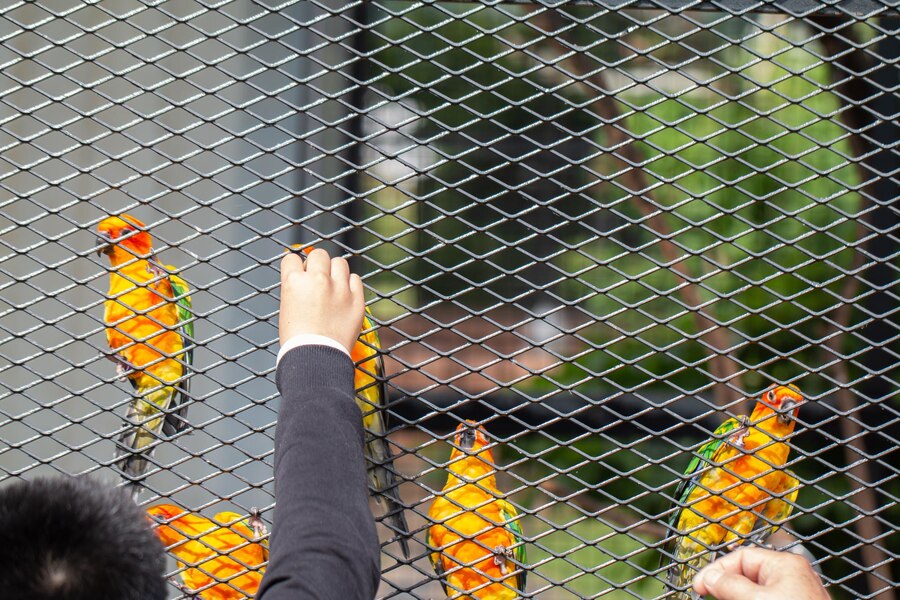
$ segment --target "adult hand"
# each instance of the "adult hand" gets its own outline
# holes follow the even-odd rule
[[[350,273],[348,262],[342,258],[331,259],[325,250],[315,248],[304,261],[297,253],[288,253],[281,261],[281,298],[279,320],[279,333],[281,345],[297,334],[314,334],[326,336],[340,343],[350,352],[360,333],[364,311],[364,295],[362,281],[358,275]]]
[[[694,591],[702,595],[711,595],[718,600],[829,600],[829,596],[819,577],[805,559],[794,554],[757,548],[742,548],[716,561],[699,572],[693,582]]]

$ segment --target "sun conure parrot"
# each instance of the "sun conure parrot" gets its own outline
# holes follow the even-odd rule
[[[354,380],[357,403],[362,412],[364,426],[367,436],[364,452],[368,459],[367,472],[371,488],[376,492],[376,500],[385,508],[385,520],[398,535],[401,548],[406,558],[410,557],[408,539],[410,535],[399,494],[399,488],[393,464],[393,456],[384,434],[386,430],[385,401],[387,397],[384,379],[383,359],[380,353],[380,341],[367,306],[361,334],[351,351],[351,358],[356,365]]]
[[[668,523],[671,536],[661,554],[661,566],[669,562],[666,585],[674,594],[666,597],[682,600],[699,598],[690,588],[693,577],[720,553],[738,545],[763,543],[790,515],[799,491],[798,479],[789,471],[784,469],[790,450],[785,440],[794,431],[796,420],[803,398],[795,387],[772,387],[762,395],[749,418],[742,416],[730,419],[717,428],[712,439],[705,443],[688,465],[685,475],[675,492],[673,511]]]
[[[194,324],[188,287],[171,266],[163,266],[156,260],[152,246],[152,240],[143,223],[130,215],[107,217],[98,224],[100,252],[107,255],[111,265],[109,289],[104,307],[107,340],[112,353],[108,357],[116,363],[118,372],[129,380],[136,394],[129,406],[127,417],[132,426],[122,433],[118,441],[124,457],[117,463],[125,477],[138,489],[141,477],[149,469],[148,456],[160,434],[172,435],[187,428],[185,417],[189,402],[189,379],[192,361]]]
[[[253,597],[256,593],[266,569],[269,553],[266,530],[258,514],[252,514],[248,520],[233,512],[219,512],[211,520],[167,503],[148,508],[147,512],[156,524],[155,533],[176,559],[185,592],[196,593],[205,600],[241,600]]]
[[[351,352],[351,358],[355,365],[354,385],[357,404],[362,412],[363,424],[366,434],[364,452],[367,459],[367,469],[369,484],[378,502],[385,510],[385,520],[399,536],[400,545],[405,557],[410,558],[408,539],[410,535],[399,494],[399,489],[393,463],[393,456],[385,436],[386,426],[385,401],[387,397],[384,376],[384,367],[379,337],[373,322],[371,313],[366,306],[361,333]],[[311,246],[293,245],[292,250],[299,250],[305,255],[313,250]]]
[[[447,483],[430,508],[428,516],[433,525],[427,530],[427,544],[432,550],[430,559],[448,597],[487,600],[512,600],[524,593],[526,552],[523,534],[516,508],[504,499],[496,484],[496,467],[485,432],[472,420],[458,425],[448,467],[449,472]]]

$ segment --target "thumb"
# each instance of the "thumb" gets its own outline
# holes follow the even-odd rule
[[[702,595],[711,595],[718,600],[742,600],[760,597],[765,588],[754,583],[742,575],[733,573],[729,573],[719,568],[713,567],[701,571],[694,580],[693,585],[695,591]]]

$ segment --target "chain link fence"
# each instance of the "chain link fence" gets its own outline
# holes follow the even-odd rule
[[[811,554],[835,598],[895,598],[898,579],[898,263],[898,10],[890,0],[499,2],[128,0],[39,0],[0,7],[0,480],[59,473],[88,474],[117,483],[116,445],[133,392],[109,359],[103,312],[111,267],[96,251],[97,225],[106,215],[128,213],[145,222],[161,264],[175,265],[192,290],[195,333],[187,429],[156,446],[140,504],[168,502],[208,516],[227,509],[246,516],[256,507],[271,525],[278,262],[288,244],[314,244],[347,256],[363,277],[385,355],[390,441],[412,537],[409,560],[385,526],[381,598],[445,598],[427,555],[428,509],[444,487],[454,429],[464,418],[478,421],[496,445],[497,487],[518,510],[527,550],[527,598],[663,598],[665,570],[658,562],[677,482],[710,433],[729,416],[748,413],[759,394],[773,383],[796,385],[805,396],[788,463],[802,485],[790,519],[770,544]]]

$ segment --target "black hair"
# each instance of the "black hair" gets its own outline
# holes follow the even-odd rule
[[[163,547],[151,530],[150,522],[124,491],[86,478],[53,477],[13,483],[0,488],[0,595],[9,600],[161,600],[167,596],[164,574],[165,562]]]

